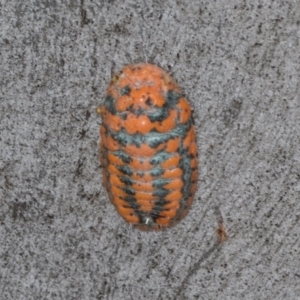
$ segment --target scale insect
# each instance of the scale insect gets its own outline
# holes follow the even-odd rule
[[[100,145],[100,159],[102,168],[103,182],[111,201],[120,215],[129,223],[142,230],[158,230],[173,226],[184,218],[193,201],[197,186],[198,172],[198,166],[196,136],[191,107],[188,102],[182,95],[180,89],[168,73],[153,64],[141,63],[125,66],[119,73],[113,77],[107,92],[104,103],[96,110],[102,117],[102,123],[100,129],[101,140]]]

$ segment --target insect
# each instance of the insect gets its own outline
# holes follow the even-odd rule
[[[228,239],[228,235],[226,227],[224,223],[220,223],[217,228],[216,231],[218,238],[218,244],[220,244],[224,242]]]
[[[215,211],[217,218],[218,222],[218,226],[216,229],[217,239],[217,244],[219,245],[223,243],[227,240],[229,236],[228,235],[227,229],[225,225],[224,219],[221,212],[220,208],[217,206],[215,207]]]
[[[175,225],[185,216],[192,203],[196,191],[198,175],[198,166],[195,128],[191,108],[188,102],[182,95],[179,87],[165,71],[154,65],[146,63],[125,66],[119,73],[113,77],[107,92],[104,103],[96,111],[102,115],[102,123],[100,127],[101,142],[100,147],[100,159],[102,167],[103,182],[111,201],[120,215],[128,222],[142,230],[158,230]]]

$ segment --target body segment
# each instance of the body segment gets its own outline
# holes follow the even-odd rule
[[[117,75],[115,75],[108,89],[104,103],[101,107],[102,123],[100,130],[101,138],[101,160],[104,185],[111,201],[115,206],[118,212],[126,221],[143,230],[156,230],[174,225],[184,217],[192,202],[196,189],[198,174],[196,135],[190,106],[186,99],[182,96],[179,88],[165,71],[151,64],[137,64],[127,66]]]

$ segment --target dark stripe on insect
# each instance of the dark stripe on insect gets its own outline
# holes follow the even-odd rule
[[[169,194],[170,192],[171,191],[163,188],[159,188],[159,189],[154,190],[152,194],[153,196],[157,196],[158,197],[163,198]]]
[[[139,210],[140,206],[136,201],[136,199],[132,196],[128,196],[130,195],[123,197],[119,197],[127,203],[130,208],[134,209],[135,213]]]
[[[151,105],[152,101],[150,97],[147,98],[146,103],[148,105],[153,109],[149,110],[146,110],[139,107],[137,109],[133,109],[133,105],[128,106],[127,111],[136,115],[137,116],[143,115],[147,115],[151,122],[157,122],[155,121],[161,122],[169,116],[170,110],[175,109],[176,105],[179,101],[179,99],[183,96],[178,93],[170,90],[166,93],[165,97],[166,101],[162,107]],[[107,95],[104,102],[105,107],[111,114],[115,115],[119,115],[123,120],[127,118],[127,112],[118,112],[115,105],[116,99],[110,95]],[[131,91],[130,86],[124,86],[120,91],[120,95],[129,95]]]
[[[153,165],[158,165],[164,162],[168,159],[174,156],[175,155],[164,151],[161,151],[159,152],[153,156],[150,160],[150,164]]]
[[[105,178],[107,182],[107,184],[109,184],[108,177],[109,179],[110,173],[108,171],[107,167],[109,163],[107,157],[107,149],[106,151],[104,147],[103,151],[100,152],[101,157],[102,165],[101,164],[102,171],[104,174]]]
[[[129,166],[125,165],[126,166],[118,165],[115,167],[122,173],[129,176],[132,176],[133,172],[131,168]]]
[[[192,125],[192,118],[187,123],[183,124],[179,124],[173,129],[168,132],[164,133],[153,131],[146,134],[128,134],[125,129],[121,129],[120,131],[116,132],[111,131],[106,125],[103,125],[107,131],[107,135],[111,137],[123,146],[131,145],[132,144],[136,146],[136,147],[140,147],[142,144],[146,144],[153,148],[155,148],[161,144],[166,142],[171,139],[179,137],[184,138]]]
[[[141,210],[139,205],[134,195],[135,191],[132,189],[128,187],[118,187],[120,188],[124,191],[126,192],[127,196],[119,197],[123,200],[128,204],[127,208],[128,207],[134,210],[134,214],[139,218],[139,222],[142,224],[146,224],[150,226],[155,224],[156,220],[159,216],[161,212],[165,210],[164,206],[171,201],[166,200],[162,197],[165,197],[169,192],[168,190],[160,188],[157,190],[153,192],[153,196],[158,196],[159,198],[160,199],[156,200],[153,208],[150,212]],[[121,178],[124,179],[124,177]]]
[[[116,151],[108,151],[112,154],[122,160],[122,162],[126,163],[127,164],[131,163],[132,161],[132,157],[131,159],[130,155],[126,154],[124,151],[120,150]]]
[[[157,178],[152,181],[152,186],[156,189],[162,189],[164,186],[172,181],[172,179]],[[118,176],[121,182],[128,186],[132,186],[134,184],[140,182],[136,180],[134,180],[127,176]]]
[[[149,173],[150,175],[154,177],[161,176],[164,172],[165,170],[159,166],[157,167],[156,167],[147,172],[139,171],[138,171],[135,173],[141,177],[142,177],[146,174],[144,173]],[[125,175],[132,176],[134,172],[134,171],[130,166],[126,165],[116,165],[116,167],[119,171]]]
[[[155,223],[156,223],[156,219],[160,217],[161,212],[165,210],[163,207],[171,201],[168,201],[163,198],[159,198],[155,203],[154,207],[153,208],[150,213],[152,218],[154,222]]]
[[[134,180],[127,176],[118,176],[121,182],[127,185],[131,185],[130,186],[134,184],[135,182]]]
[[[163,186],[171,182],[173,180],[161,178],[156,178],[158,179],[154,179],[152,183],[152,186],[155,188],[159,189],[163,188]]]
[[[107,153],[106,147],[105,149],[104,147],[103,151],[100,152],[100,158],[102,162],[102,163],[101,167],[104,168],[106,168],[108,164]]]
[[[120,90],[120,95],[130,95],[131,89],[129,85],[127,85]]]
[[[110,95],[109,95],[105,97],[104,104],[105,108],[112,114],[114,115],[118,113],[117,112],[115,104],[116,100]]]
[[[179,99],[183,96],[178,93],[174,91],[171,90],[166,93],[165,97],[166,101],[162,107],[152,106],[156,109],[153,111],[145,111],[144,114],[146,114],[151,122],[157,122],[155,121],[161,122],[166,119],[170,115],[170,111],[176,108],[177,103],[178,105]],[[148,103],[149,107],[151,104],[151,98],[147,98],[146,104]]]
[[[163,198],[170,193],[170,190],[164,189],[163,186],[171,181],[168,179],[158,178],[153,180],[152,184],[156,189],[151,193],[155,197],[160,197],[155,203],[153,209],[149,212],[145,212],[140,210],[140,206],[137,202],[136,198],[134,197],[135,193],[134,189],[127,186],[125,187],[118,187],[126,192],[127,196],[121,198],[128,203],[128,206],[133,209],[135,214],[139,219],[140,222],[144,224],[147,222],[148,225],[152,224],[152,225],[156,223],[156,219],[159,217],[161,212],[165,210],[164,206],[170,202]],[[128,177],[123,176],[119,176],[120,180],[125,184],[132,185],[135,181]]]
[[[150,164],[154,166],[159,165],[164,162],[168,159],[174,156],[174,154],[172,153],[167,152],[163,151],[159,151],[157,154],[153,155],[149,161]],[[126,153],[122,150],[117,150],[119,151],[108,151],[112,154],[122,160],[123,163],[128,164],[131,162],[132,162],[132,157]],[[105,161],[106,158],[106,155],[104,155],[104,151],[103,152],[102,150],[101,155]],[[137,159],[142,159],[142,161],[144,157],[137,157]]]
[[[152,220],[151,215],[151,213],[140,210],[140,206],[137,202],[136,198],[132,196],[128,195],[129,196],[122,197],[120,198],[127,202],[129,206],[133,209],[135,214],[139,219],[139,223],[144,224],[147,222],[147,218],[151,224],[147,224],[149,225],[153,225],[151,221]]]
[[[152,169],[149,171],[150,175],[156,177],[156,176],[160,176],[164,173],[164,169],[159,166],[157,167],[156,167]]]
[[[181,168],[183,174],[182,174],[181,178],[183,181],[183,186],[181,190],[183,197],[180,202],[180,206],[178,210],[174,219],[175,220],[180,218],[181,214],[185,211],[186,207],[186,204],[190,196],[190,192],[192,184],[191,178],[193,170],[190,166],[191,158],[189,153],[189,149],[183,146],[183,141],[179,149],[180,160],[179,163],[179,168]]]
[[[135,195],[135,190],[132,188],[128,186],[124,186],[126,187],[117,187],[122,190],[127,194],[130,195],[133,195],[131,196]]]
[[[153,106],[155,107],[155,111],[149,111],[151,112],[146,111],[145,113],[148,117],[151,122],[157,122],[155,121],[161,122],[166,119],[170,115],[170,111],[176,108],[177,103],[178,105],[179,99],[183,96],[178,93],[174,91],[170,90],[165,94],[166,101],[162,107]]]
[[[135,213],[138,217],[141,223],[146,224],[150,226],[156,223],[156,219],[160,217],[161,212],[165,210],[164,206],[170,202],[164,199],[170,192],[170,190],[164,189],[163,186],[168,183],[170,182],[170,180],[161,178],[160,178],[153,180],[152,185],[157,189],[153,191],[152,195],[155,197],[159,197],[159,198],[155,203],[151,211],[149,212],[144,212],[137,208],[135,209]],[[124,197],[132,202],[130,203],[135,203],[136,199],[132,196],[130,196]],[[139,205],[136,202],[135,206]]]

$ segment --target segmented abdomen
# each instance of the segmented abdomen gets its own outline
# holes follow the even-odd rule
[[[101,162],[103,169],[103,180],[110,199],[119,213],[125,220],[143,230],[152,230],[172,226],[184,217],[193,200],[197,183],[197,150],[195,138],[195,131],[190,107],[187,100],[183,98],[178,87],[169,76],[169,75],[159,68],[149,64],[138,64],[125,67],[111,82],[104,104],[101,108],[101,112],[103,120],[100,131],[101,135]]]

